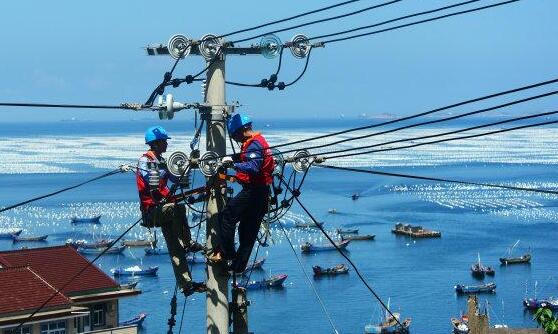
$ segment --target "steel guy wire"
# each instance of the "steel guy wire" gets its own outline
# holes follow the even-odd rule
[[[55,292],[47,299],[35,310],[20,323],[13,331],[16,332],[21,329],[24,324],[28,321],[32,319],[34,315],[41,311],[51,300],[63,290],[78,277],[82,274],[101,257],[119,241],[135,226],[142,221],[141,216],[137,221],[127,228],[119,237],[114,240],[100,253],[91,261],[86,264],[80,271],[64,284],[61,287],[57,288]]]
[[[364,26],[359,27],[334,33],[319,35],[308,38],[308,40],[314,40],[323,38],[336,36],[365,29],[371,28],[387,24],[414,17],[420,16],[437,12],[469,4],[480,1],[482,0],[470,0],[434,9],[407,15],[381,22],[370,25]]]
[[[329,151],[326,153],[318,153],[321,154],[333,154],[365,149],[393,144],[403,142],[419,140],[444,136],[468,131],[512,122],[545,116],[549,116],[551,115],[558,114],[558,111],[551,111],[513,118],[495,122],[480,125],[446,132],[430,135],[401,139],[370,145],[356,147],[344,149],[333,151]]]
[[[292,26],[267,32],[250,37],[237,40],[233,41],[232,44],[243,42],[268,35],[295,29],[298,28],[325,22],[347,17],[386,6],[403,1],[404,0],[393,0],[368,7],[355,11],[322,19],[312,21]]]
[[[471,185],[483,187],[496,188],[511,190],[522,191],[547,194],[558,195],[558,191],[549,190],[543,189],[519,187],[485,183],[465,181],[432,177],[414,175],[408,174],[385,172],[374,170],[369,170],[347,167],[341,167],[329,165],[319,164],[318,167],[329,169],[348,171],[352,172],[370,174],[374,175],[389,176],[404,178],[450,183],[467,185]]]
[[[400,321],[394,315],[391,311],[376,292],[372,288],[367,282],[365,278],[362,275],[357,267],[351,259],[342,251],[331,237],[327,233],[314,217],[302,203],[298,197],[299,196],[294,196],[294,198],[300,206],[317,227],[324,235],[326,238],[344,258],[348,261],[355,271],[357,275],[366,287],[380,304],[393,318],[402,329],[404,328]],[[284,183],[289,191],[294,195],[293,190],[289,185],[285,183],[282,177],[283,184]]]
[[[328,311],[323,300],[322,300],[317,289],[310,278],[305,269],[285,229],[282,222],[278,220],[279,225],[292,250],[295,257],[302,271],[314,293],[324,313],[334,332],[334,333],[339,334],[339,332],[336,327],[331,316]]]
[[[421,143],[410,145],[391,148],[380,149],[362,152],[351,153],[331,156],[325,156],[324,159],[331,159],[347,157],[366,154],[381,152],[391,151],[417,147],[427,145],[440,143],[458,140],[480,137],[495,134],[518,130],[527,128],[536,127],[554,124],[558,123],[558,119],[553,121],[550,121],[537,123],[498,130],[477,134],[457,137]]]
[[[350,36],[328,40],[320,42],[324,44],[324,45],[343,41],[362,37],[372,35],[403,28],[420,24],[434,21],[439,20],[450,17],[460,15],[492,8],[509,4],[520,1],[521,0],[509,0],[493,4],[462,11],[452,13],[439,16],[432,18],[422,20],[396,26],[388,28],[365,33]]]

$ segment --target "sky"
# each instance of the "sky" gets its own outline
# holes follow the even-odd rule
[[[261,119],[305,118],[309,119],[412,114],[459,101],[557,77],[556,62],[558,58],[556,14],[558,6],[557,0],[523,0],[516,3],[483,11],[330,45],[313,51],[307,72],[299,82],[283,91],[227,86],[227,101],[238,101],[244,106],[239,110]],[[177,32],[196,39],[208,33],[222,34],[336,3],[336,1],[308,1],[284,0],[279,2],[243,1],[167,1],[160,3],[142,0],[128,1],[18,1],[2,1],[0,8],[4,14],[0,23],[2,42],[0,69],[0,102],[72,103],[79,104],[119,104],[123,102],[144,102],[174,61],[168,56],[148,57],[143,48],[150,44],[165,43]],[[277,34],[284,42],[299,32],[309,36],[339,31],[457,2],[436,0],[404,0],[398,3],[336,21],[296,29]],[[0,107],[0,122],[55,121],[69,119],[109,121],[156,117],[153,113],[137,113],[120,111],[33,109]],[[258,82],[275,71],[278,59],[250,56],[228,56],[226,66],[227,80],[251,83]],[[383,2],[376,0],[363,0],[353,4],[279,25],[258,30],[257,34],[275,29],[347,12]],[[289,82],[299,74],[305,62],[286,52],[279,80]],[[201,87],[195,83],[166,91],[174,94],[177,101],[201,102]],[[180,77],[197,72],[204,67],[202,57],[190,56],[181,61],[174,73]],[[549,111],[558,99],[550,98],[501,112],[512,113]],[[483,0],[462,9],[498,2],[491,0]],[[230,37],[250,37],[256,31]],[[558,89],[556,85],[536,92]],[[185,113],[179,117],[192,117]]]

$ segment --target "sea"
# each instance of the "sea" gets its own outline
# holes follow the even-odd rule
[[[557,267],[558,251],[558,196],[548,194],[329,170],[317,166],[311,168],[301,187],[300,200],[334,238],[336,228],[358,228],[361,235],[375,234],[375,241],[351,241],[346,252],[368,283],[392,311],[412,320],[411,333],[451,333],[450,318],[457,317],[466,310],[466,297],[455,294],[455,284],[479,284],[484,282],[471,277],[470,265],[477,261],[495,268],[497,274],[483,281],[497,283],[496,293],[479,296],[481,308],[489,314],[491,324],[504,324],[510,327],[536,327],[532,314],[524,310],[522,302],[525,297],[545,298],[558,295]],[[167,155],[175,151],[189,152],[195,124],[190,120],[156,121],[152,119],[121,120],[113,122],[69,119],[64,121],[0,123],[2,162],[0,169],[0,208],[82,182],[125,164],[134,164],[145,149],[142,132],[150,125],[165,125],[172,136]],[[363,333],[365,325],[379,323],[386,314],[352,269],[346,275],[317,279],[312,276],[312,265],[326,267],[348,262],[335,251],[307,255],[300,252],[301,243],[326,244],[327,240],[318,230],[294,228],[296,222],[311,222],[296,202],[281,220],[286,229],[286,237],[277,225],[272,225],[268,246],[259,248],[258,257],[266,257],[263,269],[253,271],[250,278],[258,280],[278,274],[288,274],[283,288],[249,291],[249,329],[255,333],[334,333],[329,317],[339,333]],[[329,160],[327,164],[405,174],[516,186],[558,190],[558,128],[546,127],[524,129],[495,135]],[[0,227],[21,227],[24,235],[49,234],[47,242],[22,244],[0,239],[1,250],[62,245],[68,239],[116,238],[140,217],[134,173],[121,173],[0,214]],[[94,264],[109,275],[112,268],[138,265],[159,267],[158,277],[141,277],[138,285],[141,295],[120,299],[120,321],[126,320],[143,311],[148,314],[141,333],[165,334],[175,282],[168,255],[146,256],[142,248],[130,248],[120,255],[104,255]],[[291,121],[260,121],[254,125],[275,145],[382,121],[375,119],[310,119]],[[428,135],[459,129],[489,121],[485,118],[472,121],[430,125],[338,144],[335,149],[348,148]],[[205,295],[197,294],[186,299],[179,295],[176,333],[201,333],[205,331]],[[415,239],[393,235],[391,231],[396,223],[418,225],[442,232],[440,239]],[[300,149],[397,127],[391,125],[284,147]],[[518,255],[532,251],[532,264],[501,266],[499,260],[519,240],[512,253]],[[101,214],[101,225],[70,225],[71,216],[86,217]],[[192,269],[195,280],[205,280],[205,265],[195,264]],[[147,231],[138,225],[125,238],[147,238]],[[192,234],[204,241],[204,226],[192,229]],[[326,147],[309,152],[319,154],[334,148]],[[194,183],[201,184],[204,178],[197,172]],[[324,303],[328,316],[322,308],[312,286]],[[287,164],[285,172],[289,176],[293,168]],[[291,249],[287,237],[294,244],[295,252]],[[202,137],[200,144],[204,153],[205,142]],[[166,247],[160,233],[160,245]]]

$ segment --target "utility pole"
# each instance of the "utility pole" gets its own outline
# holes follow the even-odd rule
[[[220,156],[226,155],[226,138],[224,109],[225,103],[225,55],[221,54],[219,59],[208,63],[209,67],[207,74],[205,93],[205,101],[209,106],[208,111],[202,114],[206,119],[207,128],[206,135],[206,150],[215,152]],[[206,325],[208,334],[221,334],[228,333],[229,323],[228,296],[228,273],[224,263],[213,263],[207,262],[207,287],[206,302],[207,318]],[[224,207],[224,195],[220,188],[213,186],[207,200],[206,227],[206,245],[209,252],[216,248],[219,242],[219,213]],[[208,180],[215,185],[215,176]]]
[[[146,49],[148,55],[170,55],[175,58],[184,57],[190,54],[203,56],[208,67],[206,78],[205,97],[204,106],[200,108],[201,114],[207,124],[206,135],[206,146],[207,152],[212,152],[218,156],[226,155],[226,117],[230,112],[225,100],[225,62],[227,55],[262,55],[266,58],[271,59],[279,56],[284,45],[276,35],[265,35],[258,45],[252,45],[248,47],[236,47],[229,44],[214,35],[206,35],[196,42],[182,35],[173,35],[166,46],[162,44],[149,46]],[[228,286],[229,276],[225,263],[207,263],[207,287],[206,302],[207,318],[206,322],[207,334],[229,334],[229,317]],[[206,245],[210,253],[218,244],[220,235],[219,214],[225,206],[225,189],[218,186],[218,176],[214,175],[207,178],[207,184],[211,190],[207,200]],[[233,288],[231,307],[232,313],[234,334],[248,334],[248,308],[250,304],[247,298],[245,289],[239,288]],[[310,43],[304,35],[295,35],[291,41],[287,44],[295,58],[304,58],[308,55],[310,48]],[[273,89],[277,78],[276,74],[274,79],[266,82],[261,88]],[[171,98],[170,104],[174,103]]]

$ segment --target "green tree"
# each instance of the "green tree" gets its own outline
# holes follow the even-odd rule
[[[558,320],[550,309],[546,308],[539,308],[535,314],[535,319],[541,327],[545,330],[547,334],[558,334]]]

